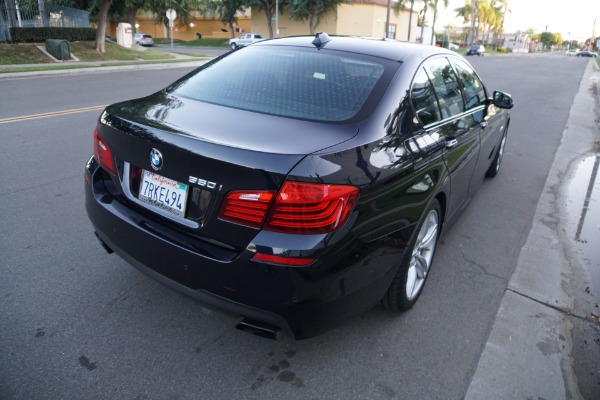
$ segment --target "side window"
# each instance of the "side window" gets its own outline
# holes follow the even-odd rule
[[[453,60],[453,63],[464,86],[464,90],[466,102],[466,110],[471,109],[485,104],[486,96],[485,88],[473,70],[468,64],[461,60]]]
[[[421,68],[414,80],[411,95],[412,102],[418,118],[423,125],[427,125],[435,122],[441,119],[436,97],[431,83],[425,71]]]
[[[426,64],[425,68],[431,80],[439,101],[439,104],[443,119],[457,115],[464,111],[464,105],[457,77],[452,67],[446,58],[437,58]]]

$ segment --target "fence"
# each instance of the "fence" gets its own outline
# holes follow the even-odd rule
[[[45,5],[45,11],[43,14],[37,6],[31,7],[19,7],[18,2],[13,3],[9,0],[0,5],[0,41],[11,41],[10,32],[10,27],[42,27],[46,26],[55,27],[89,27],[89,12],[68,7],[52,5]]]

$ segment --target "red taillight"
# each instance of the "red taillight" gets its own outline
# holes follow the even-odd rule
[[[295,266],[306,266],[314,262],[316,260],[313,258],[308,258],[286,257],[282,256],[270,255],[260,253],[256,253],[252,258],[253,261],[258,261],[262,262],[282,265]]]
[[[99,136],[97,128],[94,132],[94,154],[97,161],[103,169],[104,169],[108,172],[116,176],[116,172],[113,159],[112,154],[109,148]]]
[[[346,222],[358,198],[359,189],[353,186],[316,184],[296,182],[286,182],[271,206],[274,192],[249,192],[241,191],[228,194],[221,209],[220,218],[229,221],[257,228],[262,227],[266,230],[288,233],[307,234],[323,233],[334,231]]]
[[[359,189],[353,186],[314,184],[295,182],[286,182],[278,196],[273,210],[264,228],[270,230],[291,233],[309,234],[330,232],[335,230],[344,224],[348,218],[358,198]]]
[[[225,199],[220,212],[219,217],[224,220],[252,227],[259,228],[263,225],[264,219],[272,198],[275,193],[267,191],[236,191],[228,194]]]

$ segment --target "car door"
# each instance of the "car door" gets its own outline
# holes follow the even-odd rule
[[[499,144],[501,134],[504,128],[502,120],[496,117],[498,109],[487,101],[488,96],[485,87],[471,66],[462,60],[458,59],[452,59],[451,61],[457,72],[465,98],[465,103],[466,111],[473,117],[473,123],[478,125],[481,144],[480,154],[472,181],[469,189],[470,193],[474,193],[480,185],[490,164],[496,153],[497,147]]]
[[[437,123],[430,125],[427,129],[432,137],[437,138],[445,143],[445,148],[443,155],[450,177],[450,194],[448,204],[448,219],[450,219],[465,206],[469,196],[469,186],[477,163],[480,147],[479,125],[470,112],[465,112],[465,104],[458,78],[452,66],[446,57],[438,57],[425,62],[424,69],[433,87],[437,100],[441,120]]]

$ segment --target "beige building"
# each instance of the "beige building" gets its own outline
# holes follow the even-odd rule
[[[323,16],[317,25],[315,32],[324,31],[331,35],[342,35],[376,37],[384,37],[387,11],[387,0],[353,0],[349,3],[340,4],[335,11],[329,12]],[[285,10],[279,18],[279,35],[277,35],[275,29],[276,21],[272,21],[273,32],[274,36],[285,36],[308,35],[310,31],[308,21],[294,21]],[[408,30],[410,10],[406,9],[396,15],[392,8],[390,12],[390,38],[406,41],[408,37]],[[261,34],[265,37],[269,36],[267,21],[264,13],[260,8],[252,7],[251,31]],[[411,41],[415,41],[417,34],[418,11],[414,11],[411,23]]]
[[[180,20],[176,20],[173,29],[173,38],[189,41],[196,39],[198,34],[204,37],[220,38],[227,39],[230,37],[229,26],[223,23],[216,18],[212,17],[203,17],[197,13],[193,13],[187,25],[179,25]],[[164,38],[168,37],[167,27],[163,24],[155,23],[155,15],[149,12],[139,11],[136,16],[136,31],[142,33],[149,34],[156,38]],[[238,14],[238,21],[235,27],[236,31],[243,32],[250,31],[251,22],[250,13],[248,10],[247,12]],[[116,21],[109,21],[107,28],[107,34],[116,36],[116,30],[119,22],[129,22],[123,19]]]
[[[340,4],[335,11],[327,12],[316,27],[316,32],[324,31],[332,35],[340,35],[378,37],[384,37],[387,11],[387,0],[351,0],[350,3]],[[173,29],[173,38],[187,41],[196,39],[198,34],[205,38],[221,38],[226,39],[230,37],[229,26],[223,23],[216,18],[204,17],[197,14],[192,17],[187,25],[179,25],[180,20],[176,20]],[[242,32],[254,32],[259,33],[265,37],[269,36],[267,21],[264,13],[260,8],[252,7],[252,9],[238,15],[238,21],[235,27],[237,36]],[[311,32],[307,21],[294,21],[285,10],[279,17],[279,35],[275,33],[275,20],[272,21],[274,36],[284,36],[307,35]],[[155,23],[155,17],[153,13],[139,11],[136,17],[136,31],[149,34],[156,38],[167,38],[167,29],[163,24]],[[399,40],[407,40],[410,10],[406,9],[397,15],[392,9],[390,13],[390,37]],[[418,34],[418,11],[413,11],[411,34],[411,41],[415,41]],[[129,22],[125,20],[112,20],[107,27],[107,34],[116,36],[116,29],[119,22]]]

